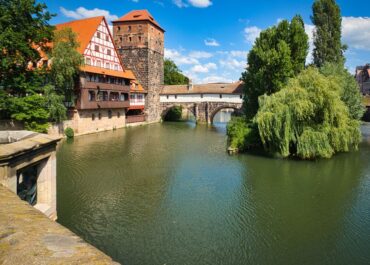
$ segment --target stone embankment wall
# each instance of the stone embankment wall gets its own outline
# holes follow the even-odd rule
[[[0,264],[7,265],[30,264],[118,264],[109,257],[94,247],[84,241],[66,228],[57,223],[52,221],[40,212],[31,206],[26,202],[20,200],[16,195],[0,185]]]

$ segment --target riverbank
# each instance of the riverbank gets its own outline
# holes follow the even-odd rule
[[[97,265],[120,264],[112,261],[112,259],[97,249],[84,241],[66,228],[57,223],[52,221],[40,212],[31,206],[26,202],[20,200],[17,195],[0,185],[0,263],[4,265],[29,264],[95,264]]]

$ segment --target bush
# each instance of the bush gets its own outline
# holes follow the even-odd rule
[[[243,151],[260,146],[261,146],[261,142],[259,137],[257,125],[253,123],[248,123],[244,117],[239,117],[233,116],[227,126],[227,130],[228,142],[230,148],[234,149],[238,149],[238,151]]]
[[[169,110],[164,118],[165,121],[180,121],[182,117],[182,106],[175,106]]]
[[[72,128],[68,127],[64,130],[64,134],[65,134],[67,138],[73,138],[74,136],[74,130]]]

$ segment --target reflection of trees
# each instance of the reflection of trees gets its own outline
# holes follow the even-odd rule
[[[337,155],[333,159],[314,162],[308,162],[270,159],[259,157],[248,156],[243,189],[240,193],[245,193],[249,204],[249,208],[253,209],[253,216],[248,219],[248,224],[239,224],[249,226],[248,231],[252,232],[253,236],[248,237],[252,255],[267,263],[282,264],[317,264],[329,257],[330,252],[336,249],[336,241],[341,235],[346,217],[354,201],[365,163],[360,151],[346,155]]]
[[[137,238],[150,232],[160,210],[161,206],[171,184],[174,171],[177,167],[176,163],[182,162],[178,158],[186,154],[186,148],[179,148],[177,141],[186,130],[180,127],[189,125],[170,126],[167,130],[163,130],[163,125],[158,124],[84,136],[75,138],[73,143],[64,143],[58,151],[58,209],[59,221],[89,241],[101,248],[114,257],[122,257],[119,251],[127,251],[134,248],[130,240],[121,240],[125,238]]]

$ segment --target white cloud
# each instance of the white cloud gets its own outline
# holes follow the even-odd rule
[[[205,40],[204,41],[205,45],[208,46],[217,47],[221,45],[214,39],[210,38],[209,38]]]
[[[173,2],[177,7],[181,8],[188,7],[188,5],[181,0],[173,0]]]
[[[197,59],[205,59],[213,57],[213,54],[208,52],[202,51],[193,51],[189,53],[189,57]]]
[[[239,70],[241,71],[246,68],[247,61],[245,60],[247,59],[242,60],[238,60],[234,58],[228,58],[225,60],[221,59],[220,62],[220,66],[233,70]]]
[[[101,16],[105,16],[105,17],[108,21],[117,20],[118,16],[112,14],[111,15],[109,11],[96,8],[89,10],[83,7],[80,7],[75,10],[68,10],[63,7],[60,7],[60,10],[64,16],[75,19],[80,19],[92,17]]]
[[[256,38],[260,35],[261,29],[255,26],[250,26],[252,27],[246,27],[244,30],[244,32],[245,40],[250,43],[253,44]]]
[[[342,17],[342,33],[343,43],[347,44],[351,48],[365,50],[370,50],[370,17]]]
[[[172,60],[178,65],[198,64],[199,64],[199,61],[197,59],[184,55],[178,51],[174,49],[165,49],[165,58],[168,58]]]
[[[224,55],[231,56],[229,57],[241,58],[246,59],[248,54],[248,51],[238,50],[232,50],[230,51],[218,51],[217,53]]]
[[[313,42],[313,33],[315,29],[315,26],[313,25],[305,24],[305,31],[309,38],[309,50],[308,55],[306,59],[306,63],[308,64],[312,62],[313,60],[313,47],[314,49]]]
[[[206,63],[208,64],[200,65],[200,64],[193,66],[190,70],[190,72],[195,73],[207,73],[211,71],[209,70],[215,70],[217,69],[217,65],[214,63]]]
[[[211,6],[212,4],[213,3],[209,0],[188,0],[191,5],[195,7],[201,8],[205,8]]]
[[[229,83],[233,82],[233,80],[229,78],[221,76],[211,75],[212,76],[207,76],[202,79],[201,82],[202,83]]]

